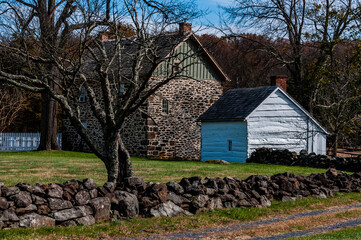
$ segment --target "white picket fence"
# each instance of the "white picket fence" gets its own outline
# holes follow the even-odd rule
[[[38,148],[40,141],[40,133],[0,133],[0,152],[24,151],[30,151],[35,150]],[[62,135],[63,134],[59,133],[57,135],[58,143],[61,148],[62,145]]]

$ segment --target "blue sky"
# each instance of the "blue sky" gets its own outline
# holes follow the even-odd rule
[[[198,6],[199,9],[203,10],[208,9],[209,13],[207,16],[200,21],[205,22],[205,20],[207,20],[217,25],[219,22],[219,16],[218,14],[219,10],[218,6],[225,6],[229,5],[232,1],[233,0],[196,0],[196,2]]]

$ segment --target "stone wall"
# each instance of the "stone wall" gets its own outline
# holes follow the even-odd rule
[[[334,169],[329,169],[326,173],[304,176],[287,173],[278,174],[271,177],[255,175],[243,180],[230,177],[221,178],[207,177],[203,178],[199,177],[183,178],[179,183],[171,181],[166,184],[159,183],[143,182],[143,178],[133,177],[126,179],[125,183],[117,186],[113,183],[108,182],[101,186],[97,186],[90,178],[82,181],[74,180],[67,181],[63,184],[36,184],[32,186],[24,182],[11,187],[4,187],[2,182],[0,186],[0,228],[5,228],[55,226],[89,225],[98,222],[111,220],[111,216],[115,219],[121,219],[137,217],[179,216],[190,215],[219,208],[252,207],[266,207],[271,205],[270,200],[275,199],[285,201],[293,201],[307,197],[327,198],[338,192],[361,192],[361,173],[355,173],[351,175],[342,172],[338,172]]]
[[[148,152],[147,156],[151,158],[166,159],[177,159],[200,160],[201,129],[200,123],[196,122],[197,118],[209,108],[222,94],[222,87],[220,82],[215,80],[176,79],[164,86],[153,96],[148,101],[148,113],[152,117],[148,119]],[[162,112],[162,99],[168,100],[169,114],[163,114]]]
[[[131,155],[142,156],[146,156],[147,152],[147,144],[146,140],[147,128],[147,117],[141,112],[147,112],[146,106],[141,106],[141,111],[137,111],[128,117],[126,120],[121,133],[123,137],[123,141]],[[74,151],[81,151],[88,152],[91,150],[84,141],[80,137],[68,118],[64,114],[62,128],[63,146],[63,150]],[[101,145],[104,140],[100,124],[93,114],[89,101],[87,98],[85,103],[76,102],[75,105],[79,105],[81,122],[86,125],[86,129],[97,143]],[[103,104],[102,97],[102,93],[100,87],[94,85],[93,89],[101,105]],[[96,80],[93,84],[93,85],[97,84]],[[119,94],[114,91],[114,94]]]
[[[218,100],[222,93],[222,87],[220,81],[212,80],[175,79],[160,89],[152,96],[148,100],[146,104],[142,107],[142,111],[137,111],[127,119],[122,130],[122,135],[124,143],[132,156],[141,156],[160,159],[178,159],[199,160],[200,156],[200,146],[201,140],[200,123],[196,122],[197,118],[211,106],[214,102]],[[63,118],[63,149],[74,151],[89,151],[89,148],[80,137],[72,126],[67,118]],[[100,125],[92,113],[89,103],[80,103],[82,122],[86,123],[87,129],[100,145],[103,141]],[[169,114],[162,114],[162,100],[167,99],[169,106]],[[96,95],[100,95],[100,91],[98,88]]]
[[[337,170],[350,171],[354,172],[355,171],[361,171],[361,157],[349,158],[337,157],[333,157],[325,155],[317,155],[314,153],[309,154],[306,150],[302,150],[298,155],[296,152],[291,152],[288,150],[281,150],[265,148],[260,148],[255,150],[247,160],[247,162],[282,165],[297,166],[301,166],[319,168],[336,168]]]
[[[145,114],[140,111],[136,111],[136,112],[127,118],[121,132],[122,139],[129,152],[131,156],[136,156],[147,157],[147,150],[148,142],[146,141],[147,135],[147,118],[148,118]],[[142,107],[142,111],[146,113],[146,107]]]

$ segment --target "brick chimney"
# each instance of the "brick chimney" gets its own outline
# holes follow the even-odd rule
[[[271,86],[279,86],[285,91],[287,91],[287,76],[285,75],[278,75],[274,76],[271,76]]]
[[[180,23],[179,24],[179,32],[182,36],[183,35],[192,31],[192,23],[184,22]]]
[[[101,34],[100,39],[101,37],[102,42],[104,40],[108,40],[109,38],[108,34]]]

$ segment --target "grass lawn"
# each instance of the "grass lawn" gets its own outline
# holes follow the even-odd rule
[[[335,197],[326,199],[317,199],[313,198],[284,203],[276,201],[272,201],[272,206],[268,208],[242,208],[218,210],[189,217],[161,218],[144,219],[140,218],[109,223],[102,223],[91,226],[62,227],[50,228],[0,230],[0,239],[105,239],[111,239],[115,237],[134,236],[142,237],[152,234],[162,234],[190,229],[196,229],[243,221],[249,221],[267,217],[272,217],[306,211],[350,204],[354,204],[361,201],[361,194],[352,193],[348,194],[339,194]],[[54,151],[47,152],[0,153],[0,180],[8,186],[21,182],[27,182],[32,184],[36,182],[62,182],[74,178],[80,179],[92,178],[99,184],[103,184],[106,180],[106,172],[102,162],[92,154],[72,152]],[[243,179],[251,175],[272,175],[286,171],[304,175],[317,172],[325,172],[325,169],[319,169],[300,167],[291,167],[276,165],[250,164],[237,164],[225,165],[207,164],[199,162],[150,160],[142,158],[132,158],[134,166],[135,175],[144,177],[145,181],[162,182],[167,182],[171,180],[179,181],[182,177],[199,176],[221,177],[232,176]]]
[[[62,183],[70,179],[76,178],[80,180],[87,178],[91,178],[101,185],[107,180],[106,171],[104,165],[94,154],[86,153],[59,151],[29,152],[7,153],[0,153],[0,181],[4,182],[6,186],[14,185],[20,182],[26,182],[32,184],[38,182],[47,183],[51,182]],[[161,182],[165,183],[171,180],[178,181],[184,177],[198,176],[221,177],[230,176],[242,179],[246,178],[251,175],[266,175],[270,176],[279,173],[288,172],[292,172],[296,174],[306,175],[317,172],[325,172],[325,169],[319,169],[303,167],[293,167],[274,165],[234,163],[229,165],[206,164],[201,162],[183,161],[151,160],[150,159],[132,157],[135,172],[135,176],[142,176],[145,181]]]

